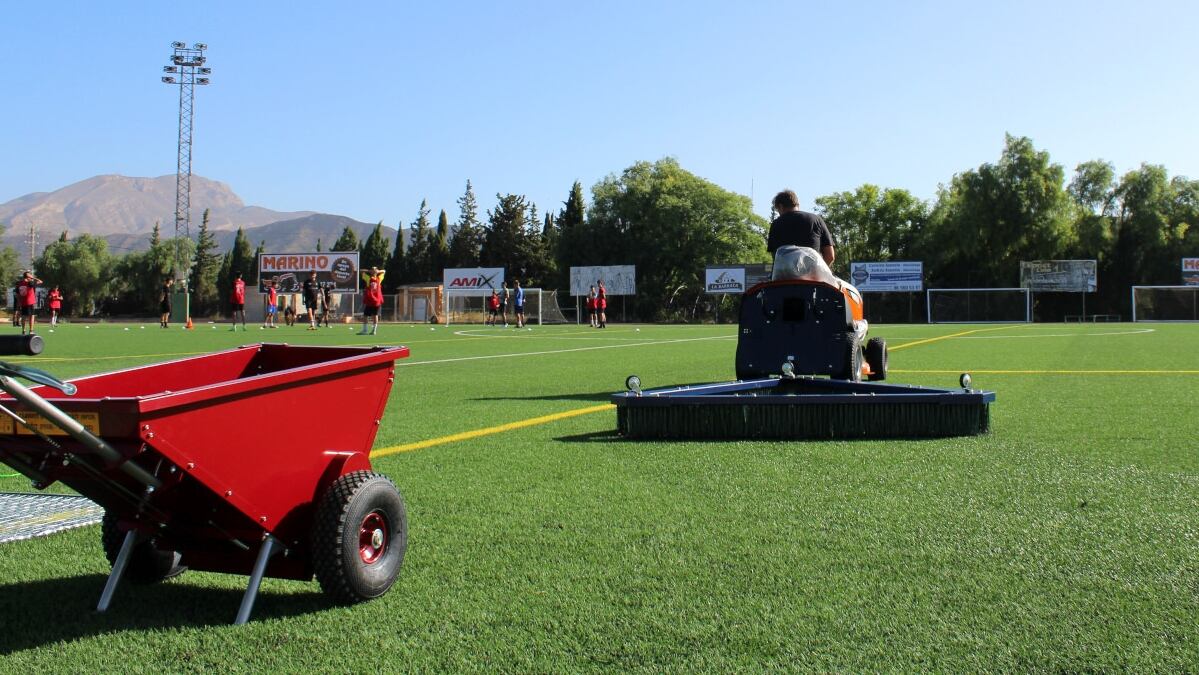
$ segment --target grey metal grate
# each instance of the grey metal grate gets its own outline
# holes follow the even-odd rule
[[[50,535],[65,530],[99,523],[105,509],[83,497],[71,495],[14,493],[0,493],[0,543],[15,541]]]

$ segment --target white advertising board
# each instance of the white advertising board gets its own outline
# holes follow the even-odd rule
[[[705,269],[705,291],[710,294],[743,294],[746,288],[745,271],[743,267],[710,267]]]
[[[886,262],[851,262],[850,280],[861,292],[919,292],[923,290],[923,263],[919,261],[890,261]]]
[[[466,295],[485,296],[490,294],[493,289],[499,290],[504,282],[504,268],[448,268],[443,270],[443,291]]]
[[[1045,260],[1043,261],[1021,261],[1020,266],[1020,286],[1036,292],[1095,292],[1097,287],[1097,262],[1093,260]]]
[[[771,279],[771,264],[757,264],[721,265],[705,268],[705,292],[709,294],[741,294],[756,285]]]
[[[602,280],[608,296],[629,295],[636,295],[635,272],[635,265],[617,265],[615,266],[586,266],[570,268],[570,296],[584,296],[588,295],[590,287]]]

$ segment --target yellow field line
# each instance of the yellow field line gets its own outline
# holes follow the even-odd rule
[[[384,448],[373,451],[369,457],[374,458],[465,440],[548,423],[560,420],[592,413],[612,410],[614,406],[608,403],[600,405],[576,409],[480,429],[450,435],[418,442]]]
[[[915,346],[932,343],[944,340],[963,336],[981,332],[986,332],[1009,329],[1013,326],[1002,326],[1000,327],[986,328],[969,330],[957,333],[919,340],[889,347],[887,351],[891,352]]]
[[[1004,375],[1008,374],[1023,375],[1057,374],[1066,375],[1199,375],[1199,370],[980,370],[968,369],[969,374],[997,374]],[[967,371],[959,370],[924,370],[888,369],[888,373],[917,374],[955,374]]]

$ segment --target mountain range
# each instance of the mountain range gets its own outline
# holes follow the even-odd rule
[[[70,238],[84,233],[105,238],[114,255],[147,249],[154,225],[158,222],[163,238],[173,236],[176,180],[173,174],[154,178],[130,177],[115,175],[96,176],[53,191],[27,194],[0,205],[0,224],[4,229],[0,245],[13,245],[24,260],[28,257],[28,236],[31,226],[37,231],[38,250],[65,232]],[[326,251],[348,225],[364,240],[375,226],[343,216],[306,211],[281,212],[258,206],[249,206],[225,183],[194,175],[191,181],[191,237],[196,238],[204,209],[210,210],[209,228],[215,233],[220,250],[229,250],[237,228],[242,227],[252,246],[264,241],[266,250],[278,252],[302,252],[315,250],[318,240]],[[394,242],[396,229],[384,226],[385,235]]]

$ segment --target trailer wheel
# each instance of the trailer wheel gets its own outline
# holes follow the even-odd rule
[[[865,358],[872,372],[867,378],[871,381],[881,381],[886,379],[888,355],[885,339],[876,337],[868,340],[865,350]]]
[[[404,501],[393,482],[383,475],[369,471],[355,471],[339,477],[327,490],[317,509],[312,536],[312,563],[317,578],[324,592],[338,603],[351,604],[379,597],[392,586],[402,566],[407,544],[407,521]]]
[[[188,568],[179,564],[180,554],[172,550],[162,550],[157,547],[154,539],[147,539],[136,544],[131,553],[124,577],[133,583],[148,584],[164,580],[181,574]],[[125,532],[120,530],[115,517],[106,511],[101,522],[101,536],[103,549],[110,565],[115,563],[125,537]]]

